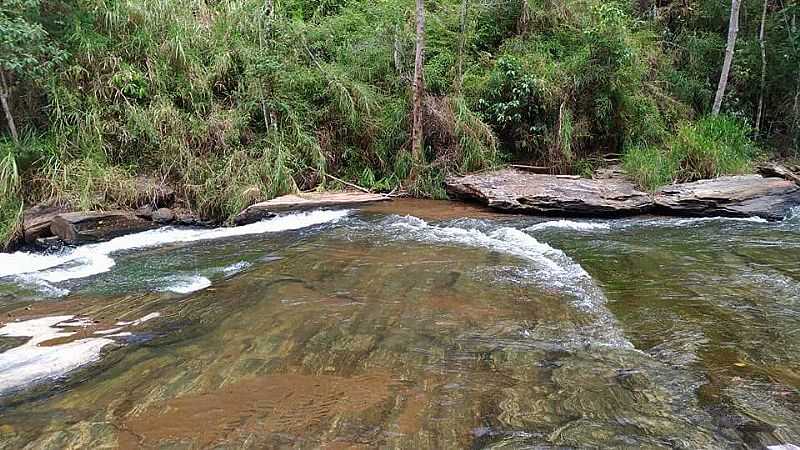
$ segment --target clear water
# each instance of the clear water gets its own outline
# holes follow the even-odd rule
[[[756,448],[800,442],[800,220],[766,224],[758,221],[645,218],[605,221],[556,220],[502,215],[448,203],[402,201],[363,210],[292,215],[242,231],[161,230],[51,255],[0,255],[0,418],[0,448],[374,448],[550,448],[555,447]]]

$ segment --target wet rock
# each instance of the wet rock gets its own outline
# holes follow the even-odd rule
[[[274,216],[278,212],[329,207],[343,207],[358,206],[371,203],[390,200],[386,195],[358,192],[315,192],[281,196],[268,201],[255,204],[240,212],[234,219],[235,225],[243,225],[256,222],[262,219]]]
[[[116,211],[103,212],[63,213],[54,217],[51,224],[51,232],[67,243],[73,244],[100,241],[109,239],[129,233],[150,229],[156,227],[153,223],[143,219],[130,212]]]
[[[176,216],[172,209],[166,208],[160,208],[152,213],[152,221],[159,224],[165,224],[170,223],[174,221]]]
[[[636,189],[632,183],[619,178],[613,178],[592,180],[566,176],[538,174],[512,169],[505,169],[486,173],[448,178],[445,183],[448,194],[461,198],[478,201],[498,210],[536,214],[549,214],[595,216],[613,216],[637,214],[646,212],[652,208],[653,202],[649,195]]]
[[[781,220],[792,207],[800,206],[800,187],[792,181],[780,178],[765,178],[759,175],[745,175],[743,176],[731,176],[669,186],[658,191],[655,196],[655,203],[662,212],[679,215],[748,217],[755,216],[770,220]]]
[[[42,203],[23,211],[23,225],[22,227],[25,243],[33,243],[40,239],[49,237],[53,235],[50,229],[52,220],[58,215],[68,211],[68,207],[54,203]]]

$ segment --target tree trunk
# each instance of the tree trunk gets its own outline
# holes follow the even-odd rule
[[[423,67],[424,59],[424,24],[425,20],[424,13],[424,0],[416,0],[416,38],[415,65],[413,85],[412,139],[412,155],[415,165],[420,164],[423,160],[423,126],[422,107],[424,92]]]
[[[729,23],[728,37],[723,66],[712,110],[712,115],[718,115],[720,111],[728,80],[730,70],[733,58],[738,30],[739,12],[741,0],[731,0],[731,11]]]
[[[469,3],[469,0],[463,0],[462,5],[460,21],[460,35],[458,57],[457,67],[456,92],[460,94],[463,80],[463,66],[466,43],[466,26]]]
[[[9,89],[5,73],[4,71],[0,70],[0,100],[13,141],[15,145],[19,145],[19,140],[17,131],[10,107],[8,103]]]
[[[765,26],[768,7],[768,0],[764,0],[763,4],[761,21],[759,35],[759,40],[761,55],[761,71],[760,88],[755,127],[756,134],[759,134],[763,111],[764,96],[765,88],[767,63],[766,58]]]

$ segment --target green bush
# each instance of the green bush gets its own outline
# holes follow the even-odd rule
[[[713,117],[709,116],[692,123],[685,123],[679,127],[675,135],[666,140],[663,148],[653,146],[631,147],[624,154],[624,168],[642,187],[652,190],[664,185],[676,182],[685,182],[743,173],[751,169],[751,163],[757,155],[757,148],[750,138],[751,130],[744,124],[729,116]]]

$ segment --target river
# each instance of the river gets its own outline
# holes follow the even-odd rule
[[[289,214],[242,227],[208,230],[164,228],[46,254],[0,253],[0,448],[558,448],[615,447],[652,448],[785,448],[800,443],[800,216],[773,223],[752,219],[642,217],[610,220],[553,219],[504,215],[461,204],[415,200],[401,200],[357,210],[329,210]]]

